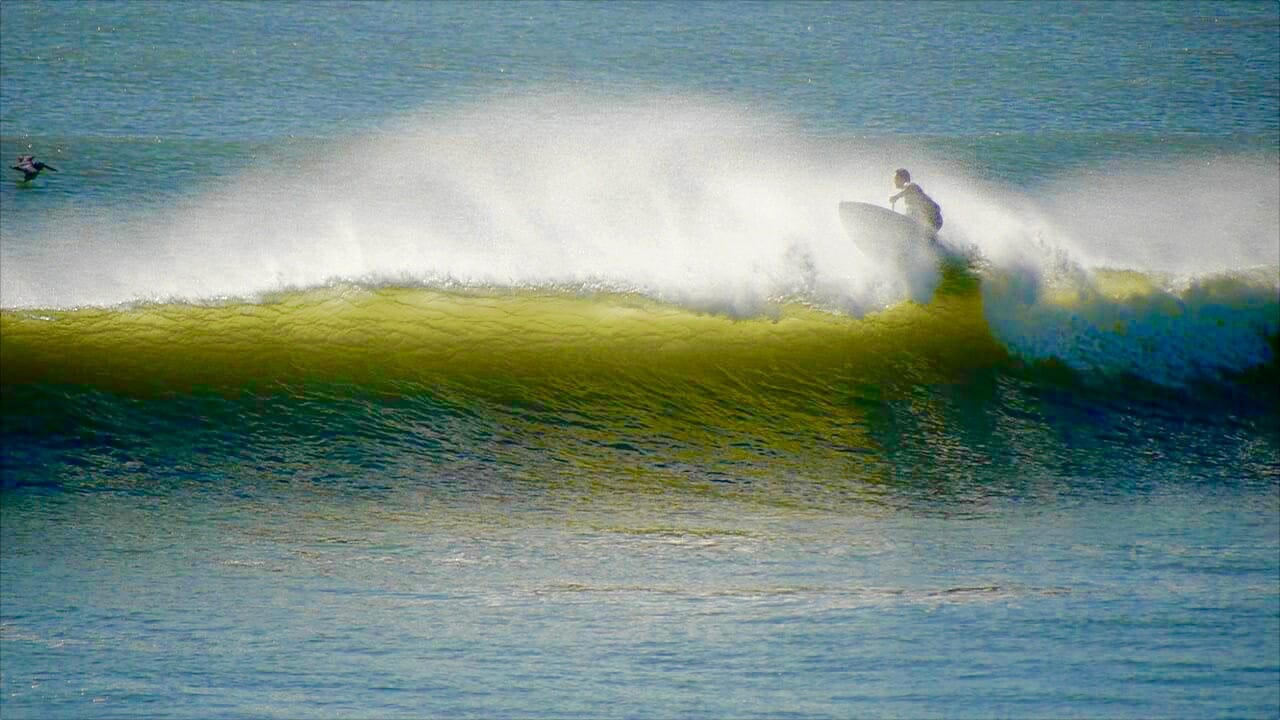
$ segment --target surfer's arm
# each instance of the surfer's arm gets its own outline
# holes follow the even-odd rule
[[[905,197],[909,206],[917,203],[921,203],[927,197],[916,183],[909,183],[898,193],[890,197],[891,206],[899,200]]]

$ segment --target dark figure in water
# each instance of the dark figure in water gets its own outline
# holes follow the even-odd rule
[[[23,182],[29,182],[38,176],[41,171],[46,169],[57,173],[57,169],[40,161],[34,159],[33,155],[22,155],[17,160],[17,164],[11,168],[20,171],[24,174]]]
[[[915,183],[911,181],[910,173],[905,169],[897,169],[894,178],[894,184],[901,191],[889,198],[892,206],[900,199],[904,200],[906,204],[907,215],[928,228],[935,237],[942,226],[943,222],[940,207]]]

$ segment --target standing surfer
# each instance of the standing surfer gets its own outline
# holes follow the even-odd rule
[[[939,205],[934,201],[921,189],[919,185],[911,181],[910,173],[905,169],[897,169],[894,176],[894,184],[901,191],[889,198],[892,208],[900,198],[906,202],[906,214],[929,229],[935,238],[943,223],[942,215]]]

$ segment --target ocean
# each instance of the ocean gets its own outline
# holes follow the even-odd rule
[[[0,11],[0,537],[0,716],[12,718],[200,717],[770,718],[921,717],[1275,718],[1280,712],[1280,15],[1276,2],[4,2]],[[845,200],[888,206],[900,166],[942,207],[944,255],[877,256],[883,237],[846,231],[836,207]],[[53,167],[25,183],[8,161],[29,153]]]

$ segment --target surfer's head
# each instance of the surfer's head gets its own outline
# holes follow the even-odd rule
[[[909,171],[904,168],[901,168],[896,170],[894,177],[894,182],[895,186],[901,188],[911,182],[911,177]]]

